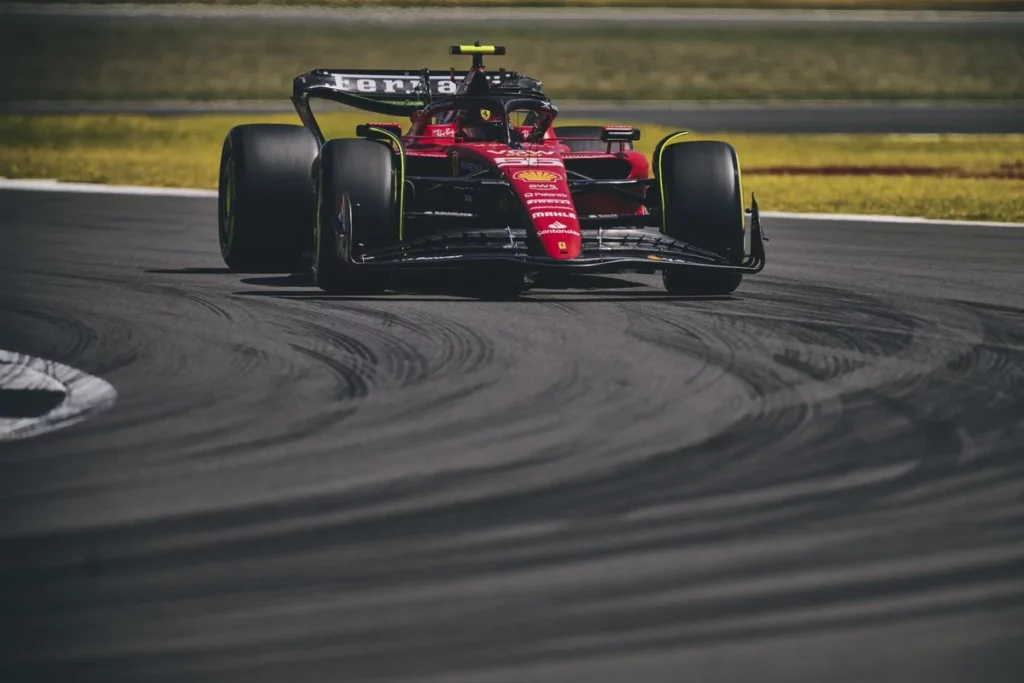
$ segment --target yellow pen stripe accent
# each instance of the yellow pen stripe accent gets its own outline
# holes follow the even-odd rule
[[[399,241],[404,241],[404,192],[406,161],[404,149],[399,136],[388,130],[376,127],[371,127],[372,130],[377,131],[391,139],[399,149],[400,167],[399,181],[396,185],[395,190],[395,201],[399,207]]]
[[[658,151],[657,170],[662,208],[662,233],[667,234],[667,223],[665,207],[665,192],[662,168],[662,160],[665,150],[675,139],[689,134],[689,131],[681,131],[671,135],[662,142]]]

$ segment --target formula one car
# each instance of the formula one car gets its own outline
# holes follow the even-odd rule
[[[504,47],[477,44],[450,47],[450,55],[472,55],[472,68],[459,72],[318,69],[295,78],[292,99],[303,125],[243,125],[231,129],[224,143],[220,170],[219,237],[224,263],[236,270],[312,271],[316,285],[332,293],[372,293],[384,291],[396,272],[412,269],[465,270],[520,291],[548,272],[662,272],[666,290],[676,294],[726,294],[735,290],[744,275],[760,272],[766,261],[756,197],[749,211],[749,230],[742,203],[740,169],[734,148],[723,141],[688,141],[683,130],[659,141],[650,159],[633,148],[641,130],[629,126],[555,127],[557,107],[542,91],[541,81],[514,71],[485,72],[483,55],[504,55]],[[325,139],[310,106],[310,98],[321,98],[389,117],[409,117],[412,125],[404,133],[400,124],[370,122],[356,127],[354,139]]]

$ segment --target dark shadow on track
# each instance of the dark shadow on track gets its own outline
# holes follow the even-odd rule
[[[0,388],[0,418],[23,418],[40,417],[47,414],[63,402],[66,397],[66,392],[41,389],[6,389]]]
[[[666,302],[679,301],[701,301],[734,300],[739,298],[734,296],[684,296],[653,292],[638,293],[629,295],[624,294],[608,295],[602,292],[573,292],[568,296],[561,296],[558,291],[546,291],[543,298],[531,297],[529,292],[517,298],[497,299],[466,293],[447,292],[425,295],[419,292],[409,294],[399,291],[378,295],[357,295],[331,294],[323,292],[301,292],[285,290],[268,290],[266,291],[237,291],[230,293],[235,296],[281,298],[312,301],[377,301],[398,300],[408,302],[429,302],[444,301],[472,303],[479,303],[485,301],[541,304],[554,302],[565,303],[592,303],[658,301]]]
[[[144,272],[150,274],[165,274],[188,275],[214,274],[219,275],[237,275],[239,273],[226,267],[219,268],[213,267],[188,267],[190,268],[172,269],[155,269],[145,270]]]
[[[647,287],[644,283],[622,278],[594,275],[545,276],[529,290],[518,292],[514,286],[505,286],[486,283],[470,274],[454,273],[423,273],[397,273],[389,286],[387,294],[373,295],[350,295],[326,293],[318,289],[311,291],[297,291],[277,289],[258,291],[239,291],[232,294],[249,297],[272,297],[313,300],[386,300],[398,297],[405,301],[429,301],[465,299],[471,301],[529,301],[534,303],[544,301],[530,298],[533,294],[557,295],[566,290],[571,295],[588,297],[576,299],[559,297],[559,301],[671,300],[721,298],[725,297],[689,297],[671,296],[666,292],[642,291],[619,294],[624,298],[618,299],[608,296],[608,290],[622,290]],[[315,288],[312,275],[307,273],[293,273],[286,275],[240,278],[243,284],[265,287]]]
[[[277,287],[314,287],[314,283],[312,275],[307,273],[292,273],[294,274],[262,277],[243,278],[241,282],[245,284],[260,286]]]

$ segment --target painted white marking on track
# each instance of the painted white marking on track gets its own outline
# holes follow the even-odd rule
[[[136,186],[126,186],[65,182],[49,179],[16,179],[0,178],[0,190],[44,191],[93,194],[182,197],[180,198],[216,198],[219,194],[214,190]],[[761,211],[762,218],[778,218],[800,220],[821,220],[907,224],[953,225],[987,227],[1005,227],[1024,228],[1024,223],[931,219],[916,217],[864,214],[792,213],[786,212]]]
[[[56,406],[44,415],[33,417],[5,417],[0,414],[0,442],[31,437],[70,426],[109,408],[115,403],[117,394],[113,386],[101,379],[69,366],[22,354],[0,350],[0,389],[8,391],[38,391],[61,392],[65,398]]]
[[[955,220],[951,219],[933,219],[917,217],[865,214],[796,213],[784,212],[760,211],[761,218],[777,218],[801,220],[823,220],[861,222],[913,224],[974,226],[979,227],[1003,227],[1024,228],[1024,223]]]
[[[0,178],[0,189],[31,191],[42,191],[93,194],[181,197],[186,198],[217,198],[217,191],[191,188],[175,188],[136,186],[128,186],[82,183],[66,182],[50,179],[16,179]]]

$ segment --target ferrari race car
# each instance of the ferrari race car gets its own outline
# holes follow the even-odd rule
[[[683,130],[659,141],[650,159],[633,148],[641,130],[628,126],[556,126],[557,107],[542,91],[542,82],[515,71],[486,72],[483,55],[504,55],[503,46],[451,46],[449,54],[473,56],[470,70],[458,72],[318,69],[295,78],[292,99],[303,125],[244,124],[230,130],[223,145],[219,189],[219,241],[224,262],[233,270],[311,271],[317,286],[332,293],[373,293],[385,290],[396,272],[423,269],[467,271],[520,292],[546,273],[595,272],[662,272],[665,288],[673,294],[726,294],[735,290],[744,275],[761,272],[766,260],[756,197],[745,216],[742,202],[740,169],[734,148],[723,141],[688,141]],[[411,126],[371,122],[355,127],[356,138],[325,139],[309,102],[321,98],[389,117],[409,117]]]

